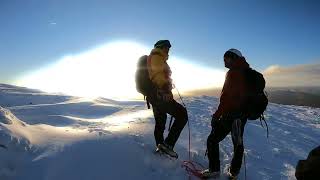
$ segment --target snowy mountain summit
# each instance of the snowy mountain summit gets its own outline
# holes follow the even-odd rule
[[[154,122],[152,111],[147,109],[143,101],[116,101],[104,98],[93,99],[67,96],[59,94],[50,94],[35,90],[8,85],[0,84],[0,180],[7,180],[58,180],[127,179],[158,180],[169,179],[188,179],[189,175],[181,166],[183,161],[188,159],[189,142],[187,125],[174,149],[180,154],[177,160],[167,158],[154,153],[155,145],[153,134]],[[269,129],[269,138],[267,138],[266,129],[260,125],[260,121],[249,121],[245,128],[244,142],[246,160],[237,179],[245,179],[245,172],[248,180],[253,179],[294,179],[295,167],[298,160],[306,158],[310,150],[319,145],[320,133],[320,109],[307,107],[282,105],[270,103],[265,114]],[[206,146],[206,140],[211,130],[210,123],[212,113],[217,107],[219,101],[216,97],[204,96],[184,98],[188,111],[191,133],[191,160],[201,164],[207,168],[208,162],[205,156]],[[233,149],[230,135],[220,144],[220,153],[222,169],[226,169],[231,160]],[[192,175],[190,179],[198,179]],[[221,179],[225,179],[222,175]]]

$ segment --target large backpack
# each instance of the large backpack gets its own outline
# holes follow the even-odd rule
[[[141,57],[140,57],[137,64],[137,69],[135,75],[136,88],[138,92],[144,95],[144,97],[145,97],[151,94],[154,88],[154,87],[151,80],[150,79],[147,65],[148,57],[149,56],[145,55]]]
[[[264,119],[263,114],[268,104],[268,99],[264,91],[265,87],[265,80],[262,74],[253,69],[249,68],[249,69],[245,70],[245,77],[248,90],[248,96],[247,103],[246,114],[249,120]]]

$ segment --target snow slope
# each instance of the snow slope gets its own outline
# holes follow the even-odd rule
[[[173,160],[153,154],[154,147],[153,130],[154,122],[151,110],[147,110],[143,101],[116,101],[104,98],[90,99],[67,96],[59,94],[50,94],[38,91],[4,84],[0,84],[0,143],[7,148],[0,147],[0,179],[9,180],[57,180],[66,180],[75,179],[80,180],[103,179],[189,179],[189,177],[181,166],[182,161],[188,159],[188,128],[185,128],[175,148],[179,155],[179,160]],[[258,121],[251,121],[247,124],[245,134],[246,169],[247,179],[294,179],[295,166],[299,159],[305,159],[310,150],[320,144],[320,109],[306,107],[286,106],[275,104],[269,104],[266,116],[269,127],[269,138],[266,137],[266,131]],[[184,98],[188,110],[191,129],[191,142],[192,159],[207,167],[208,161],[204,156],[206,148],[206,139],[210,131],[210,116],[219,103],[217,98],[207,96]],[[220,154],[223,170],[226,168],[232,157],[232,145],[230,135],[220,144]],[[238,179],[244,179],[244,165]]]

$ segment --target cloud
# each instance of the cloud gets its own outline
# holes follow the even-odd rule
[[[267,82],[267,86],[272,87],[276,87],[297,86],[320,86],[320,61],[319,63],[298,65],[289,67],[282,67],[278,65],[273,65],[267,68],[263,73],[265,77]]]
[[[282,68],[278,65],[271,65],[273,66],[269,66],[264,72],[265,75],[267,75],[279,72],[281,69]]]

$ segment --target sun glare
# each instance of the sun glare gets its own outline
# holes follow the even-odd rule
[[[136,92],[135,85],[134,75],[136,68],[136,64],[139,57],[150,52],[150,48],[137,43],[131,42],[118,41],[103,45],[79,54],[71,55],[67,55],[63,57],[54,64],[32,73],[26,75],[17,82],[18,85],[39,89],[48,92],[59,92],[77,96],[94,97],[104,97],[118,99],[132,99],[142,97]],[[225,72],[203,67],[189,63],[186,60],[172,56],[170,56],[169,63],[173,71],[173,77],[175,84],[181,92],[204,88],[217,87],[222,85]]]

